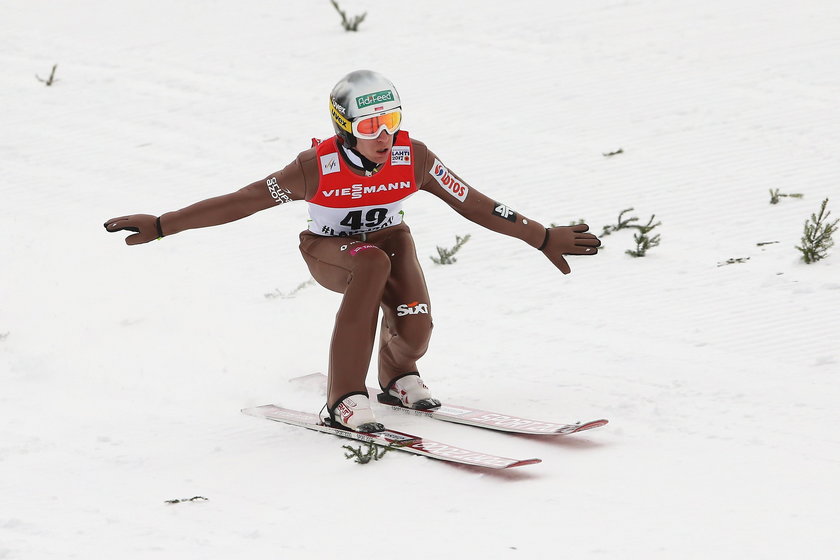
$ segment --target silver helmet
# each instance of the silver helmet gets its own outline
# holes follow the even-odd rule
[[[366,117],[401,108],[401,103],[399,95],[392,82],[379,73],[368,70],[357,70],[346,75],[336,84],[330,95],[330,109],[331,119],[337,136],[349,147],[355,146],[356,139],[353,133],[353,123],[360,118]]]

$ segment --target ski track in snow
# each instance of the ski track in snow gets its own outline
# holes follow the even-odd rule
[[[0,22],[0,130],[2,270],[0,284],[0,559],[272,557],[426,558],[430,546],[461,558],[830,558],[837,549],[840,368],[837,321],[840,298],[837,249],[827,260],[806,267],[796,251],[805,221],[827,197],[833,217],[840,216],[839,7],[831,1],[687,2],[601,0],[585,3],[421,2],[395,8],[367,0],[341,2],[349,14],[369,12],[358,33],[344,33],[329,2],[197,2],[71,0],[43,11],[39,2],[8,5]],[[404,100],[405,126],[475,188],[545,224],[585,219],[597,234],[627,208],[644,223],[655,214],[663,242],[642,259],[631,259],[632,232],[616,231],[595,258],[570,258],[573,274],[564,277],[529,247],[467,223],[439,201],[420,192],[405,205],[430,288],[436,329],[422,372],[438,396],[460,403],[545,420],[611,419],[607,427],[566,438],[513,437],[381,411],[388,426],[464,447],[512,457],[542,457],[543,463],[497,474],[395,453],[365,467],[343,460],[342,440],[243,416],[238,409],[270,402],[315,411],[324,394],[288,380],[324,368],[338,296],[311,284],[296,244],[307,215],[302,203],[268,211],[243,221],[129,248],[100,227],[106,218],[131,213],[160,213],[239,188],[286,165],[315,136],[329,136],[326,96],[339,77],[360,66],[379,70],[394,80]],[[428,257],[463,234],[473,234],[453,267],[434,266]],[[769,205],[769,190],[806,195]],[[375,543],[354,536],[355,526],[374,532]],[[57,63],[55,85],[37,82]],[[163,503],[199,495],[208,501]]]

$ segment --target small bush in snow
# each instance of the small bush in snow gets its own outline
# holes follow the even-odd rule
[[[733,264],[744,263],[750,260],[750,257],[741,257],[737,258],[730,258],[725,261],[717,263],[717,267],[720,267]]]
[[[653,223],[655,215],[652,215],[647,225],[643,226],[631,226],[639,230],[634,236],[634,240],[636,243],[636,249],[624,251],[629,255],[633,257],[644,257],[647,251],[651,248],[659,245],[661,235],[657,234],[651,237],[647,234],[662,223],[660,222]]]
[[[314,284],[314,279],[310,279],[300,284],[296,288],[289,292],[283,292],[278,289],[271,293],[264,294],[266,298],[271,299],[280,298],[285,299],[289,299],[294,297],[302,290],[309,286]]]
[[[449,249],[437,246],[437,250],[440,258],[430,257],[436,264],[453,264],[458,260],[453,257],[470,238],[470,234],[463,236],[456,236],[456,245]]]
[[[365,18],[366,16],[366,12],[360,15],[354,16],[350,19],[346,14],[339,6],[336,0],[331,0],[332,5],[340,15],[342,19],[342,26],[347,31],[358,31],[358,27]]]
[[[166,500],[165,503],[170,504],[176,504],[188,502],[203,501],[208,501],[208,498],[201,496],[194,496],[191,498],[186,498]]]
[[[618,221],[616,225],[610,225],[604,226],[602,231],[601,236],[607,236],[616,231],[633,227],[632,223],[638,221],[638,217],[624,218],[624,215],[629,212],[633,211],[632,207],[621,211],[618,217]]]
[[[657,234],[652,237],[648,235],[652,230],[661,224],[661,222],[654,223],[655,215],[652,215],[647,224],[641,226],[637,223],[639,219],[637,216],[625,217],[628,212],[633,212],[633,207],[621,211],[618,217],[617,224],[604,226],[601,235],[603,237],[610,235],[617,231],[625,229],[634,229],[638,232],[633,236],[637,247],[633,250],[628,250],[624,253],[634,257],[644,257],[649,249],[659,245],[661,235]]]
[[[827,256],[828,250],[832,247],[834,243],[831,237],[833,233],[837,230],[837,225],[840,220],[839,218],[830,223],[827,222],[831,211],[826,211],[828,200],[827,198],[822,201],[819,214],[812,214],[810,220],[805,222],[803,235],[801,239],[801,246],[796,247],[802,254],[802,259],[808,264],[821,260]]]
[[[586,220],[581,218],[581,219],[576,220],[569,222],[568,226],[570,227],[587,223]],[[553,228],[560,227],[560,224],[551,221],[548,227]]]
[[[342,446],[347,451],[345,454],[345,459],[354,459],[355,462],[361,464],[368,464],[371,460],[376,461],[380,460],[386,453],[392,450],[392,449],[388,447],[378,446],[371,443],[365,443],[365,448],[364,449],[360,446],[355,448],[349,445]]]
[[[57,68],[57,64],[54,64],[51,71],[50,76],[46,80],[41,78],[36,74],[36,78],[47,86],[51,86],[54,83],[55,79],[55,73]]]
[[[770,204],[778,204],[781,198],[787,197],[794,198],[803,198],[804,195],[800,193],[790,193],[792,194],[781,193],[779,189],[770,189]]]

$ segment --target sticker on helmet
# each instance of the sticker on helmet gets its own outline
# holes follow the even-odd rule
[[[342,114],[346,114],[347,111],[345,107],[338,102],[334,97],[331,97],[331,102],[333,106],[339,110]]]
[[[357,108],[362,109],[378,103],[385,103],[394,101],[394,96],[392,90],[384,90],[356,97]]]
[[[339,109],[340,105],[339,105],[333,100],[331,100],[330,113],[333,119],[338,126],[342,129],[348,132],[352,131],[351,123],[342,114]]]

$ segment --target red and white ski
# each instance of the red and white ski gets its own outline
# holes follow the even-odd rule
[[[606,425],[609,420],[601,419],[571,424],[541,421],[468,407],[443,403],[440,407],[427,411],[410,409],[400,405],[380,403],[384,406],[400,412],[455,423],[510,433],[528,435],[547,435],[551,436],[572,434]],[[322,373],[315,373],[293,379],[293,381],[305,381],[309,380],[317,382],[326,381],[326,376]],[[378,388],[368,387],[369,395],[379,395],[383,392]]]
[[[429,410],[415,410],[399,405],[381,402],[383,406],[405,413],[455,423],[510,433],[528,435],[567,435],[599,427],[608,423],[607,419],[602,419],[572,424],[558,423],[534,420],[483,410],[453,405],[444,403],[439,407]],[[381,394],[379,389],[368,388],[369,391]]]
[[[536,458],[521,460],[514,459],[472,451],[402,432],[392,430],[370,433],[355,432],[325,425],[317,414],[283,408],[272,404],[242,409],[244,414],[298,426],[313,430],[420,455],[444,461],[492,469],[504,469],[539,463],[541,459]]]

